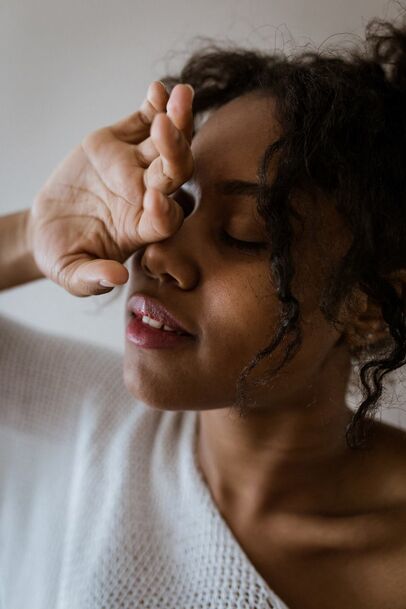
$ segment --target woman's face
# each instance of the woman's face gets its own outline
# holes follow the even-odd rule
[[[130,260],[129,297],[135,293],[151,296],[163,303],[196,337],[171,348],[141,348],[126,338],[124,364],[124,379],[127,389],[138,399],[153,407],[170,410],[202,410],[229,407],[235,403],[237,378],[242,369],[258,351],[268,345],[279,320],[279,302],[270,276],[268,252],[264,249],[246,251],[225,240],[224,233],[243,241],[260,243],[266,241],[262,222],[256,214],[255,186],[237,190],[226,185],[232,181],[255,183],[259,160],[267,146],[280,136],[272,99],[249,94],[234,100],[212,113],[195,136],[192,145],[195,162],[195,176],[183,187],[193,205],[179,230],[171,237],[138,250]],[[335,253],[341,256],[338,224],[340,220],[331,206],[302,195],[298,204],[307,221],[305,232],[293,251],[293,261],[297,271],[292,288],[302,306],[303,344],[295,358],[283,368],[271,385],[256,392],[257,406],[269,408],[273,404],[282,406],[301,395],[317,375],[318,370],[340,336],[323,318],[317,307],[325,261]],[[279,362],[286,345],[285,340],[269,359],[259,365],[252,378]],[[326,256],[321,259],[319,248],[324,244]],[[185,196],[178,192],[179,202],[184,202]]]

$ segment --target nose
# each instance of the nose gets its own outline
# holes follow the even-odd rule
[[[139,263],[140,269],[145,275],[151,279],[158,280],[160,284],[168,284],[172,283],[185,290],[189,290],[193,289],[198,285],[201,273],[200,273],[198,260],[195,256],[193,245],[193,238],[191,232],[187,230],[184,222],[175,234],[161,241],[152,243],[147,245],[136,253],[134,258],[139,257]]]

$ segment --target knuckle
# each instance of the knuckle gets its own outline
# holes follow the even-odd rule
[[[85,152],[88,150],[93,150],[99,145],[100,139],[106,131],[106,128],[103,127],[92,132],[86,135],[82,140],[81,145]]]
[[[166,174],[164,170],[163,170],[160,177],[159,178],[158,184],[160,188],[165,189],[165,191],[172,186],[174,181],[173,177],[170,176]]]
[[[143,109],[138,110],[137,115],[137,117],[140,123],[144,125],[145,127],[149,127],[151,122],[150,117],[149,117],[145,107],[141,108]]]
[[[174,167],[172,182],[176,183],[177,184],[181,184],[187,181],[190,177],[191,173],[190,168],[188,165],[182,164],[183,165],[178,165]]]
[[[166,189],[172,185],[173,179],[170,173],[170,169],[168,165],[166,165],[160,160],[159,164],[155,165],[150,175],[147,171],[148,179],[148,186],[151,187],[161,189]]]

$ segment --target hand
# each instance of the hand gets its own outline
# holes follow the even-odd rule
[[[43,274],[77,297],[103,293],[112,289],[101,286],[99,280],[106,280],[111,286],[124,284],[128,279],[128,272],[124,263],[135,250],[149,243],[166,239],[178,230],[184,219],[183,209],[170,195],[192,176],[193,170],[193,159],[190,146],[193,126],[192,106],[193,90],[187,85],[177,84],[169,96],[162,82],[156,81],[149,86],[146,99],[138,111],[110,126],[99,129],[85,137],[83,141],[56,169],[39,192],[30,211],[28,225],[28,234],[35,262]]]

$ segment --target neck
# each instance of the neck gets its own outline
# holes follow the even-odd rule
[[[247,518],[266,514],[277,509],[303,513],[328,511],[331,499],[331,491],[338,482],[333,473],[338,473],[348,459],[349,451],[345,442],[345,429],[352,415],[345,402],[345,395],[350,369],[349,359],[343,361],[343,353],[337,352],[318,372],[316,380],[305,387],[298,387],[295,395],[290,395],[283,405],[255,408],[244,418],[226,408],[199,412],[197,453],[200,467],[216,503],[226,511],[240,512]]]

